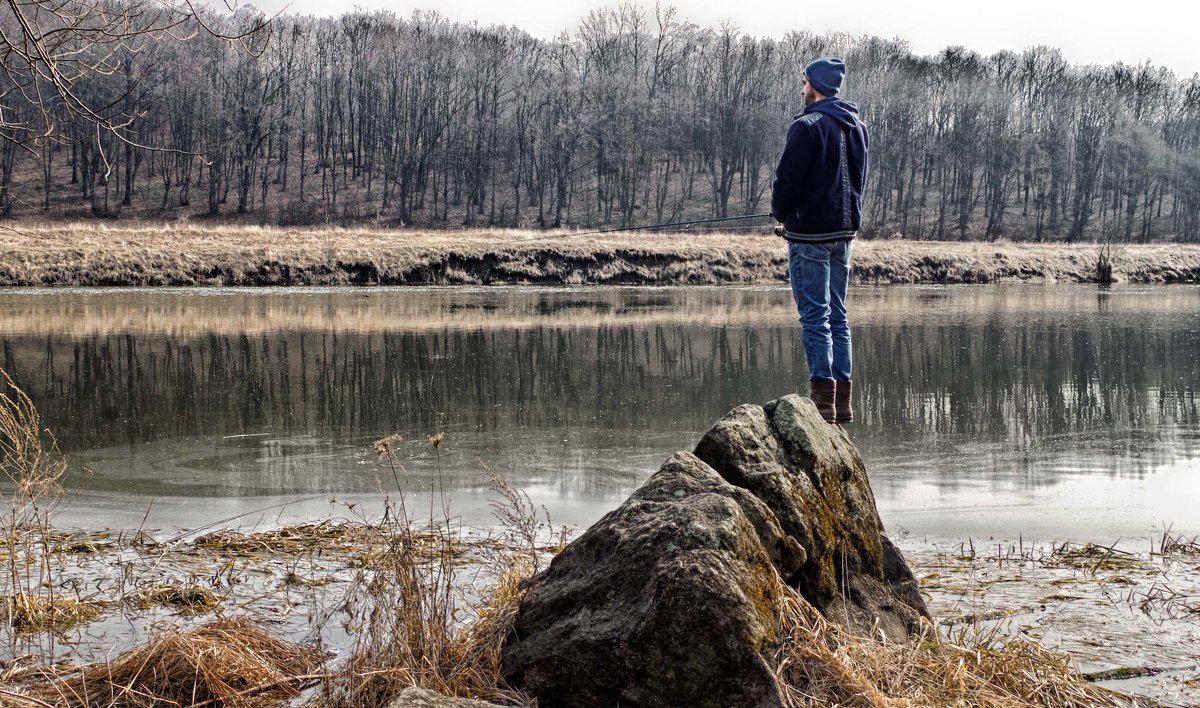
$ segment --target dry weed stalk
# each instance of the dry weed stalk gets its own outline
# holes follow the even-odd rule
[[[42,427],[39,415],[31,399],[4,370],[0,368],[0,470],[11,487],[3,523],[6,549],[3,593],[5,600],[3,609],[8,626],[20,632],[34,632],[50,629],[63,629],[98,615],[94,607],[75,598],[61,598],[56,595],[55,538],[51,523],[55,509],[62,496],[61,480],[67,469],[67,460],[59,451],[53,435]],[[46,650],[53,657],[53,640]]]
[[[1159,544],[1158,554],[1164,556],[1200,556],[1200,536],[1187,537],[1183,534],[1172,535],[1170,526],[1164,532]]]
[[[288,643],[275,637],[246,618],[221,619],[194,630],[182,631],[171,629],[156,635],[147,644],[124,653],[114,661],[81,667],[73,676],[31,688],[30,694],[62,708],[178,706],[223,706],[229,708],[278,705],[282,699],[297,695],[306,684],[319,679],[320,654],[312,647]]]
[[[534,567],[525,548],[506,555],[495,585],[478,602],[467,601],[465,588],[455,574],[458,557],[445,499],[442,504],[443,519],[435,519],[432,498],[428,529],[421,529],[408,514],[400,478],[406,472],[392,449],[399,435],[378,440],[372,448],[378,458],[387,460],[397,486],[397,501],[387,501],[384,527],[385,551],[377,556],[358,601],[353,587],[346,607],[352,607],[350,628],[358,633],[353,651],[343,666],[323,684],[320,706],[379,706],[408,686],[418,686],[446,695],[521,703],[524,696],[504,684],[499,672],[500,652],[523,594],[522,582],[532,574]],[[528,508],[522,506],[505,517],[521,523]],[[440,433],[427,441],[437,450],[445,439]],[[431,539],[437,548],[429,549]]]

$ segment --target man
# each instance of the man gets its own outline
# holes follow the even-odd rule
[[[845,303],[850,267],[851,243],[861,223],[861,202],[867,176],[868,133],[855,105],[838,98],[846,68],[840,59],[820,58],[806,66],[802,94],[806,105],[789,127],[785,147],[777,168],[772,193],[772,214],[783,227],[776,230],[788,241],[788,272],[799,315],[810,380],[810,396],[826,422],[842,424],[853,421],[851,405],[852,375],[851,338]]]

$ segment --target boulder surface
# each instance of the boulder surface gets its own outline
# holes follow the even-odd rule
[[[825,424],[810,400],[791,395],[763,406],[742,405],[727,414],[701,440],[694,453],[677,452],[618,508],[605,516],[559,554],[526,595],[502,654],[503,678],[537,698],[540,706],[782,706],[784,700],[770,659],[777,645],[780,602],[789,585],[828,619],[863,634],[903,641],[927,612],[904,558],[885,538],[861,458],[842,430]]]
[[[734,409],[706,432],[694,452],[733,485],[749,490],[769,506],[785,533],[805,549],[806,561],[795,574],[779,568],[787,584],[795,589],[827,619],[861,635],[882,633],[891,641],[904,641],[917,629],[920,617],[929,615],[913,575],[897,548],[886,538],[862,459],[842,428],[825,424],[811,401],[792,394],[763,406],[744,405]]]

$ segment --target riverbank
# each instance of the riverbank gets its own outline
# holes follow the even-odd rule
[[[786,282],[786,250],[782,241],[770,234],[722,233],[663,234],[642,232],[582,235],[565,232],[506,231],[436,232],[352,229],[289,229],[273,227],[114,226],[73,224],[8,226],[0,240],[0,286],[183,286],[603,284],[626,285],[770,284]],[[891,284],[939,283],[944,284],[1033,281],[1096,282],[1101,279],[1101,256],[1109,258],[1115,281],[1143,283],[1200,283],[1200,245],[1163,244],[1104,247],[1094,244],[969,243],[863,239],[855,243],[854,280],[860,283]]]

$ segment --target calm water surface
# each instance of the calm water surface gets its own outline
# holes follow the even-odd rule
[[[369,450],[372,440],[397,432],[402,484],[418,498],[440,483],[466,524],[489,524],[488,469],[526,491],[555,521],[585,526],[615,506],[675,450],[688,449],[714,421],[734,406],[806,390],[806,371],[790,294],[785,288],[546,289],[0,290],[2,365],[26,390],[76,466],[69,479],[70,501],[57,518],[60,526],[134,528],[145,522],[155,528],[193,527],[287,502],[285,506],[241,517],[239,523],[277,522],[330,514],[330,498],[373,506],[395,482]],[[987,537],[1103,540],[1160,534],[1164,522],[1183,532],[1200,533],[1200,287],[997,286],[856,288],[852,293],[858,421],[850,432],[867,462],[880,510],[889,531],[941,538]],[[426,438],[441,431],[447,436],[437,451]]]

